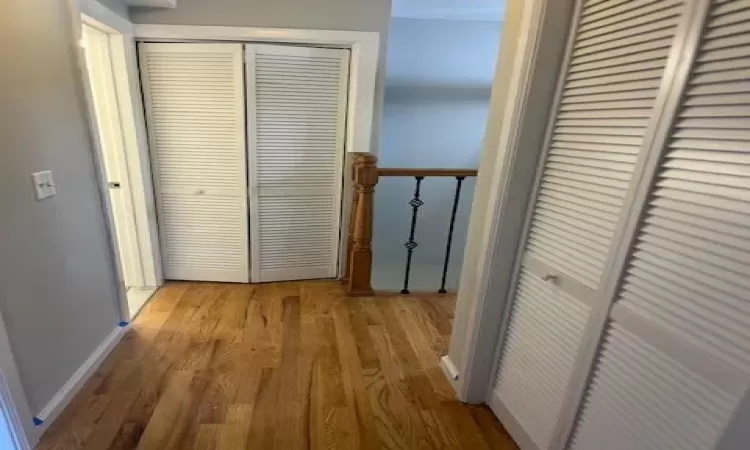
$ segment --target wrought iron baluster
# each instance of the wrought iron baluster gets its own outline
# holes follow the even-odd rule
[[[401,294],[409,294],[408,286],[411,267],[412,256],[414,249],[419,246],[414,240],[418,212],[418,208],[424,204],[424,203],[420,198],[421,183],[424,178],[423,176],[415,176],[416,185],[413,199],[409,203],[412,207],[412,216],[409,236],[408,240],[404,245],[407,249],[407,256],[403,289],[401,290]]]
[[[451,215],[449,229],[446,246],[444,263],[443,267],[441,284],[438,293],[445,293],[447,292],[445,288],[450,258],[452,243],[454,232],[454,227],[458,209],[462,184],[465,178],[462,176],[456,176],[457,181],[454,196],[454,200]]]

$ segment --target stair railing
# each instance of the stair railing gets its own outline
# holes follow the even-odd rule
[[[407,240],[404,245],[406,251],[403,287],[400,292],[404,294],[410,294],[409,285],[412,266],[412,257],[419,244],[415,239],[415,234],[418,223],[419,208],[425,204],[421,198],[422,181],[427,177],[453,177],[456,181],[448,230],[439,293],[447,293],[445,289],[454,235],[455,222],[460,202],[462,186],[465,178],[477,176],[477,169],[437,169],[415,168],[377,168],[377,159],[374,155],[361,153],[354,158],[352,170],[353,194],[349,218],[346,267],[344,280],[349,295],[362,296],[373,295],[372,283],[372,242],[375,187],[380,177],[414,177],[415,187],[412,199],[407,203],[411,208],[411,221]]]

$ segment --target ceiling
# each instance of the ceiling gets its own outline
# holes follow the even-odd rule
[[[469,20],[500,21],[504,10],[505,0],[393,0],[392,11],[392,16],[399,18],[428,19]]]

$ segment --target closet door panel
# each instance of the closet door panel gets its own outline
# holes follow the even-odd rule
[[[246,227],[246,223],[237,212],[237,199],[224,196],[171,194],[164,194],[161,199],[160,220],[168,224],[167,232],[163,233],[164,247],[169,250],[165,258],[165,266],[170,269],[165,273],[168,278],[193,280],[247,282],[247,236],[238,234],[236,230]]]
[[[139,49],[152,157],[165,278],[172,279],[241,282],[249,282],[248,215],[246,188],[245,124],[242,44],[139,44]]]
[[[268,281],[335,277],[337,273],[344,143],[344,133],[348,80],[349,50],[261,45],[247,45],[248,121],[250,176],[250,192],[253,281]]]
[[[525,429],[533,441],[540,447],[551,440],[557,419],[558,411],[548,406],[561,404],[589,311],[588,306],[526,270],[522,270],[520,277],[502,356],[502,363],[496,375],[491,406],[506,408]]]
[[[703,450],[714,448],[736,407],[738,392],[719,385],[708,375],[696,373],[668,351],[662,349],[615,321],[605,333],[604,343],[590,394],[585,402],[585,409],[580,419],[578,428],[571,442],[571,448],[579,450],[599,450],[603,448],[617,450],[648,449]]]
[[[534,205],[529,213],[527,235],[507,330],[504,340],[490,401],[498,415],[511,416],[527,435],[517,439],[540,449],[550,448],[562,413],[562,408],[592,308],[601,300],[619,235],[632,206],[638,166],[643,164],[649,147],[647,138],[655,128],[659,109],[665,100],[669,85],[664,79],[667,66],[678,57],[676,35],[685,18],[686,4],[684,0],[661,0],[630,2],[582,1],[560,87],[557,107],[551,123],[550,136],[539,178]]]
[[[742,0],[712,1],[693,66],[660,163],[612,313],[592,379],[570,448],[583,450],[603,448],[622,449],[640,448],[715,449],[741,400],[747,391],[750,369],[750,206],[750,134],[746,132],[750,119],[750,84],[735,80],[746,79],[750,58],[750,3]]]
[[[595,291],[600,287],[616,229],[619,223],[632,177],[657,100],[664,72],[684,5],[682,1],[664,0],[641,5],[637,2],[612,7],[584,2],[575,41],[560,101],[527,242],[527,256],[538,260],[560,275],[568,277]],[[648,31],[644,32],[636,25],[645,21]],[[553,238],[556,246],[547,244]],[[599,31],[612,28],[607,34]]]

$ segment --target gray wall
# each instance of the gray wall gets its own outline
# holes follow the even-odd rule
[[[71,15],[66,0],[4,0],[0,5],[0,40],[14,44],[0,46],[0,60],[6,62],[0,71],[0,250],[0,310],[7,326],[12,347],[32,412],[38,413],[115,326],[118,319],[114,267],[109,255],[107,234],[93,162],[86,116],[82,106],[82,87],[76,62]],[[57,196],[41,201],[35,201],[30,172],[52,169],[58,192]]]
[[[285,28],[350,30],[369,31],[386,31],[390,15],[390,0],[178,0],[176,9],[131,8],[131,20],[136,23],[235,26]]]
[[[379,167],[414,167],[477,168],[487,117],[501,26],[499,22],[393,19],[389,32],[385,101],[379,159]],[[374,287],[381,289],[398,289],[402,283],[405,260],[404,244],[408,237],[411,209],[408,205],[414,190],[414,179],[381,179],[376,191],[374,242]],[[422,185],[422,200],[426,203],[420,208],[416,239],[420,245],[414,252],[411,285],[414,289],[438,289],[456,180],[427,178]],[[474,179],[467,179],[462,190],[462,199],[457,220],[448,281],[449,288],[457,288],[474,185]]]
[[[97,1],[112,11],[124,18],[129,18],[129,14],[128,7],[123,0],[95,0]]]

